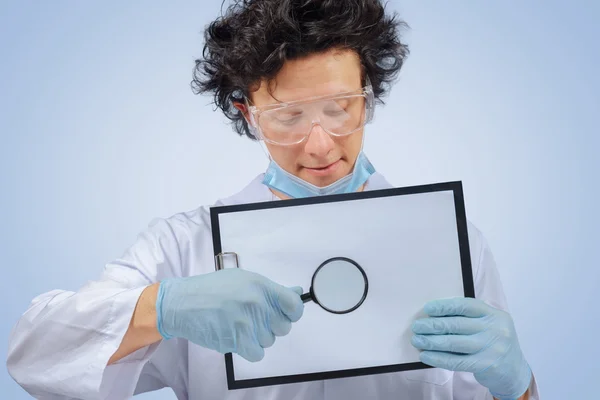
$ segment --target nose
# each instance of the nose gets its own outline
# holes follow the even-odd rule
[[[322,157],[327,156],[330,151],[334,149],[335,143],[332,137],[326,132],[323,129],[319,124],[314,124],[310,132],[304,147],[305,152],[318,157]]]

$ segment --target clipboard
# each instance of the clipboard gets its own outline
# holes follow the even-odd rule
[[[330,314],[313,303],[306,303],[302,318],[293,325],[290,334],[277,338],[273,347],[265,349],[265,357],[260,362],[252,363],[235,354],[224,354],[224,360],[229,390],[368,375],[431,368],[418,360],[419,352],[410,343],[412,333],[409,327],[416,318],[424,317],[422,306],[431,299],[453,297],[475,297],[462,181],[448,182],[306,198],[212,207],[210,212],[216,270],[227,268],[241,268],[259,273],[285,286],[301,286],[307,292],[316,267],[324,260],[334,257],[350,257],[360,263],[369,276],[369,293],[363,304],[352,312],[342,315]]]

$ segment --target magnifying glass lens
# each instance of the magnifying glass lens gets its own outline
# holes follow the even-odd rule
[[[312,284],[312,288],[314,299],[319,305],[329,311],[336,313],[344,313],[352,310],[357,307],[364,301],[368,287],[365,275],[358,265],[343,259],[335,259],[325,264],[315,273]]]

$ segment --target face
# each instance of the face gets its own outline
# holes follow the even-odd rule
[[[259,108],[281,102],[295,101],[317,96],[334,95],[338,93],[355,91],[362,87],[360,60],[354,52],[337,50],[320,54],[316,54],[300,59],[288,61],[272,82],[269,90],[265,81],[251,96],[252,103]],[[277,164],[287,171],[319,187],[331,184],[351,172],[361,147],[363,132],[362,128],[349,135],[337,137],[328,134],[320,125],[315,124],[306,139],[298,144],[282,146],[265,142],[271,156]],[[237,105],[241,110],[245,110],[244,105]]]

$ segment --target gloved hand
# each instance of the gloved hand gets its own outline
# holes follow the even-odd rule
[[[260,361],[264,356],[264,349],[273,345],[277,336],[283,336],[289,333],[293,323],[301,318],[304,306],[300,297],[303,288],[286,288],[258,274],[237,268],[231,268],[192,277],[166,279],[160,283],[156,302],[157,324],[159,333],[166,339],[174,337],[184,338],[198,345],[224,353],[235,353],[252,362]]]
[[[493,396],[501,400],[516,399],[523,395],[529,387],[532,376],[531,370],[521,351],[512,318],[508,313],[491,307],[479,300],[471,298],[455,298],[444,300],[436,300],[426,304],[423,311],[430,316],[413,322],[412,330],[415,334],[412,339],[412,345],[421,350],[420,358],[423,363],[448,370],[472,372],[479,383],[488,388]]]

